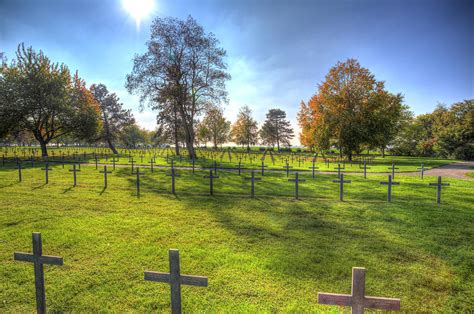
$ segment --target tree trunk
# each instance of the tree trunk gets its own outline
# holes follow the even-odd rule
[[[44,141],[39,141],[40,143],[42,155],[42,157],[48,157],[47,148],[46,144],[47,145],[48,144]]]
[[[107,135],[106,140],[110,149],[112,150],[113,154],[116,154],[117,156],[118,152],[115,147],[110,138],[110,136],[109,138]]]

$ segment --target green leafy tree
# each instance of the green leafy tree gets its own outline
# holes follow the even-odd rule
[[[266,116],[266,119],[259,133],[261,140],[263,144],[271,145],[272,147],[277,146],[278,152],[280,149],[280,145],[290,146],[290,141],[294,136],[294,132],[289,121],[286,118],[286,114],[284,110],[278,109],[270,109]]]
[[[63,64],[52,63],[49,58],[41,51],[36,53],[31,47],[26,49],[22,43],[18,48],[15,60],[9,65],[3,63],[0,73],[0,133],[14,132],[24,130],[30,131],[41,146],[42,156],[47,156],[47,145],[53,140],[72,133],[78,139],[89,139],[94,138],[100,124],[99,117],[99,107],[92,94],[85,86],[85,82],[79,78],[78,74],[71,76],[68,68]]]
[[[209,139],[213,144],[215,150],[219,144],[223,144],[228,141],[229,137],[230,129],[231,125],[230,121],[226,120],[221,109],[216,107],[212,107],[207,110],[206,114],[201,124],[204,128],[208,130]]]
[[[100,107],[102,126],[99,139],[105,141],[114,154],[118,154],[113,141],[115,141],[123,130],[125,126],[136,123],[130,110],[123,109],[123,105],[115,93],[109,93],[106,86],[103,84],[94,84],[90,88]]]
[[[135,123],[126,126],[123,131],[120,135],[120,140],[126,147],[131,148],[136,148],[141,145],[145,145],[150,142],[149,133],[147,130],[141,128]]]
[[[240,109],[236,122],[232,126],[231,133],[231,137],[234,142],[239,145],[246,146],[248,151],[250,149],[250,145],[254,145],[257,143],[258,135],[258,128],[257,123],[252,117],[252,110],[247,106],[245,106]]]

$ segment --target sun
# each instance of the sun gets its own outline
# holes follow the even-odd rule
[[[155,0],[122,0],[122,5],[124,9],[135,21],[138,29],[139,28],[141,21],[150,15],[154,11],[155,7]]]

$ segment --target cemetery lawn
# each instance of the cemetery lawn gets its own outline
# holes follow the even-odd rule
[[[55,165],[48,185],[44,185],[44,172],[37,168],[24,169],[23,182],[18,183],[16,169],[0,169],[0,313],[34,312],[35,308],[33,267],[31,263],[13,261],[14,251],[31,252],[31,232],[42,232],[43,254],[63,256],[64,266],[45,265],[46,301],[50,312],[119,312],[170,311],[169,284],[144,281],[144,270],[169,272],[168,248],[180,249],[182,273],[209,277],[209,288],[182,286],[183,311],[188,312],[309,312],[349,309],[317,305],[317,292],[351,293],[351,267],[358,266],[367,268],[366,295],[400,298],[402,310],[424,312],[468,312],[474,308],[474,181],[443,178],[451,186],[443,188],[441,207],[436,206],[436,187],[428,187],[428,182],[436,182],[436,177],[395,177],[401,185],[393,187],[393,203],[386,203],[386,188],[378,182],[387,180],[385,176],[371,175],[365,181],[361,175],[346,175],[353,182],[346,186],[345,202],[338,201],[338,186],[333,182],[335,175],[318,175],[314,181],[308,173],[300,176],[307,181],[300,185],[300,201],[293,200],[294,186],[283,173],[264,174],[263,181],[256,183],[256,199],[248,198],[250,183],[233,173],[218,172],[214,197],[208,196],[208,179],[203,179],[204,172],[182,172],[176,183],[177,195],[169,194],[170,180],[162,169],[143,176],[141,199],[135,196],[135,178],[128,169],[119,169],[109,176],[109,189],[102,190],[102,175],[93,167],[83,167],[78,176],[78,187],[72,187],[72,173]]]

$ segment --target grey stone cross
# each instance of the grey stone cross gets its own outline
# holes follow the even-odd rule
[[[264,160],[262,158],[261,165],[261,175],[264,176],[265,167],[268,167],[264,164]]]
[[[136,185],[137,193],[137,197],[140,197],[140,177],[141,175],[145,175],[145,173],[141,172],[140,173],[139,167],[137,167],[135,172],[131,173],[135,175],[136,175]]]
[[[175,167],[174,169],[173,164],[172,162],[171,173],[166,175],[167,176],[171,176],[172,182],[172,186],[171,184],[172,190],[172,194],[175,194],[175,177],[179,177],[180,175],[177,173],[176,172]]]
[[[326,293],[318,292],[318,303],[321,304],[345,306],[351,306],[351,314],[360,314],[364,313],[365,308],[386,310],[399,311],[400,309],[400,299],[379,297],[365,296],[365,268],[353,267],[352,270],[352,287],[351,295]]]
[[[253,170],[251,173],[251,177],[249,178],[245,178],[245,180],[250,180],[251,182],[251,197],[254,198],[255,196],[255,181],[260,181],[261,179],[262,178],[257,178],[255,177],[255,173]]]
[[[203,178],[208,178],[210,179],[209,184],[210,194],[212,197],[213,193],[213,180],[217,178],[219,178],[219,176],[215,176],[214,177],[213,172],[211,168],[209,171],[209,176],[203,176]]]
[[[49,171],[52,171],[49,166],[49,162],[46,162],[45,164],[45,168],[41,168],[41,170],[45,171],[45,184],[48,184],[49,182]]]
[[[135,162],[132,156],[129,160],[129,161],[131,164],[131,173],[134,174],[134,162]]]
[[[288,161],[286,161],[286,166],[285,164],[284,168],[286,171],[287,178],[289,175],[289,169],[293,167],[289,166],[289,165]]]
[[[392,162],[392,166],[387,169],[391,169],[392,173],[392,178],[395,178],[395,170],[400,168],[395,167],[395,165],[393,161]]]
[[[37,313],[41,314],[46,313],[45,289],[44,284],[44,277],[43,264],[63,265],[63,259],[62,257],[42,255],[42,246],[41,233],[32,233],[33,250],[33,254],[29,253],[17,252],[14,253],[14,260],[19,261],[30,262],[34,263],[35,284],[36,296]]]
[[[425,169],[424,167],[424,163],[421,163],[421,167],[416,169],[419,170],[420,170],[421,179],[423,180],[424,178],[424,173]]]
[[[120,161],[118,160],[120,159],[116,159],[115,156],[112,158],[113,168],[114,172],[116,168],[116,162]]]
[[[18,172],[18,176],[19,182],[22,182],[22,166],[21,161],[19,162],[17,162]]]
[[[340,189],[339,187],[340,193],[340,201],[343,201],[344,195],[344,183],[351,183],[351,180],[344,181],[344,174],[341,173],[340,175],[340,179],[338,180],[333,180],[333,183],[339,183]]]
[[[364,167],[363,165],[364,173],[364,179],[368,178],[367,177],[367,169],[370,169],[370,167],[367,167],[367,162],[368,161],[364,160]]]
[[[204,287],[208,287],[208,278],[206,277],[180,274],[180,264],[179,251],[175,249],[169,249],[169,257],[170,273],[146,271],[144,273],[144,279],[147,281],[161,282],[168,283],[171,289],[171,305],[173,314],[178,314],[182,313],[181,296],[181,285],[187,285]]]
[[[99,172],[104,174],[104,189],[107,189],[108,185],[107,174],[111,174],[112,173],[111,171],[107,171],[107,167],[108,166],[104,165],[103,171],[99,171]]]
[[[74,184],[74,188],[77,184],[77,172],[79,172],[82,170],[78,170],[76,167],[76,163],[73,164],[73,169],[70,169],[69,172],[73,172]]]
[[[314,180],[315,176],[315,169],[319,169],[319,167],[316,167],[316,158],[313,158],[312,162],[312,166],[308,168],[312,170],[312,177]]]
[[[149,160],[150,165],[150,169],[153,174],[154,171],[154,166],[153,166],[155,162],[155,159],[153,158],[151,158],[150,162]]]
[[[388,190],[387,191],[387,201],[390,202],[391,202],[392,196],[392,185],[398,185],[401,183],[392,181],[392,176],[390,175],[388,175],[388,181],[386,182],[380,182],[380,184],[385,185],[387,185]]]
[[[288,179],[288,181],[293,182],[295,182],[295,198],[298,199],[299,197],[299,182],[303,182],[307,180],[301,179],[299,179],[299,175],[297,171],[295,174],[295,179]]]
[[[440,205],[441,201],[441,192],[442,186],[448,186],[451,184],[447,183],[442,183],[442,177],[440,176],[438,176],[437,183],[429,183],[429,186],[436,186],[437,188],[437,204]]]
[[[341,178],[341,170],[345,169],[345,167],[344,165],[341,169],[341,166],[339,162],[337,168],[333,168],[338,170],[337,171],[338,178]]]

